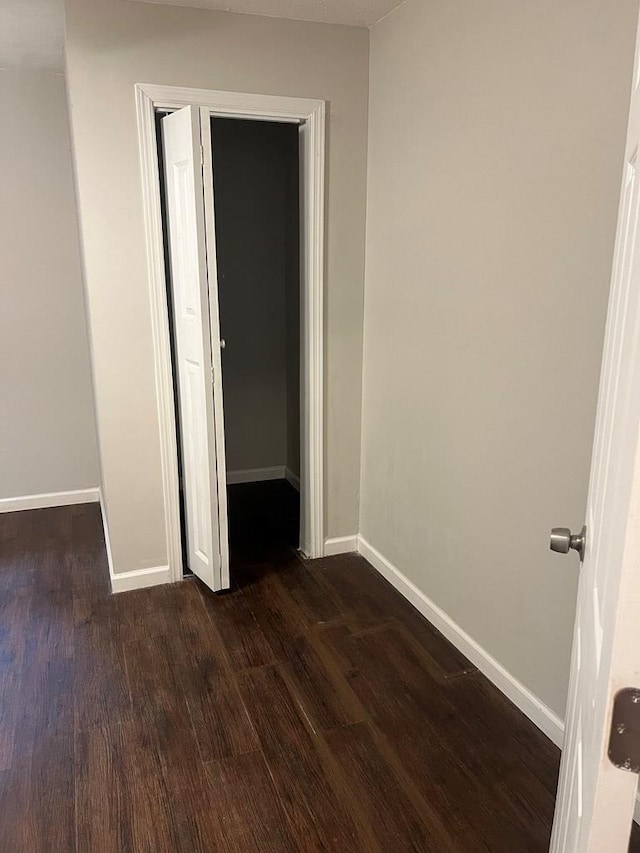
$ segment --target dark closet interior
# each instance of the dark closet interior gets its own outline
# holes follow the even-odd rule
[[[213,163],[217,277],[222,349],[222,375],[230,553],[231,567],[268,560],[274,549],[298,548],[300,516],[300,336],[299,175],[298,132],[297,124],[237,119],[211,118],[211,134]],[[162,112],[156,115],[167,283],[171,287],[167,237],[162,147]],[[180,495],[184,565],[188,572],[186,545],[182,461],[179,457]],[[172,298],[168,292],[169,321],[173,348]],[[176,405],[176,425],[180,431],[179,409]],[[174,369],[174,398],[178,399]]]
[[[293,484],[299,485],[300,459],[299,205],[298,128],[295,124],[264,121],[211,118],[213,162],[216,246],[221,338],[225,341],[222,357],[231,564],[282,545],[299,546],[299,494]]]

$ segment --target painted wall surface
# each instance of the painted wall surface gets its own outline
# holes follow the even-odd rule
[[[554,524],[581,528],[584,516],[603,335],[619,194],[638,0],[554,2],[410,0],[372,29],[371,54],[361,504],[361,534],[506,668],[557,713],[564,714],[578,572],[578,560],[549,553],[549,530]]]
[[[64,78],[54,73],[4,70],[0,72],[0,109],[3,121],[0,136],[0,161],[3,165],[0,198],[0,255],[2,259],[0,327],[0,396],[3,414],[0,420],[0,499],[95,487],[98,483],[98,473],[89,356],[83,301],[79,247]]]
[[[66,0],[68,80],[88,302],[103,488],[108,515],[114,568],[117,573],[167,564],[149,297],[134,91],[134,83],[144,82],[324,99],[328,101],[325,385],[326,399],[326,536],[347,535],[357,528],[360,444],[362,337],[369,33],[362,29],[113,0]]]
[[[300,175],[299,139],[295,139],[299,149],[288,160],[285,182],[287,195],[290,200],[287,209],[285,240],[286,244],[287,274],[285,293],[286,383],[287,397],[287,432],[286,465],[288,473],[300,478],[301,397],[300,392],[301,338],[300,333],[301,324],[300,311],[301,306],[300,293]],[[361,393],[361,379],[358,388],[358,399]],[[360,337],[362,345],[362,329],[360,329]],[[363,319],[361,306],[361,324]]]
[[[211,119],[215,197],[216,246],[221,335],[226,344],[222,357],[226,456],[228,472],[287,465],[290,460],[296,474],[299,470],[297,459],[288,460],[289,430],[300,431],[297,370],[300,353],[293,350],[289,340],[298,324],[287,309],[299,288],[298,228],[298,127],[292,124],[226,119]]]

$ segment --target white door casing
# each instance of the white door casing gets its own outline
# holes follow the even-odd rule
[[[300,291],[300,337],[302,344],[300,356],[300,399],[301,403],[300,468],[300,549],[307,557],[318,557],[324,553],[323,473],[323,287],[309,286],[313,282],[321,283],[323,276],[324,217],[322,207],[324,171],[324,109],[315,108],[299,125],[299,219]]]
[[[188,106],[163,118],[164,157],[175,338],[175,345],[186,520],[187,551],[190,569],[213,590],[222,589],[216,438],[212,383],[213,377],[208,266],[199,109]]]
[[[172,581],[181,581],[183,573],[177,459],[178,455],[172,374],[173,370],[167,312],[162,217],[159,189],[155,119],[157,110],[171,111],[190,106],[204,109],[209,116],[303,123],[304,131],[301,137],[301,181],[304,185],[301,211],[301,246],[304,256],[301,272],[301,323],[306,333],[302,342],[301,369],[304,394],[301,398],[301,466],[306,473],[301,480],[301,501],[305,507],[301,523],[301,549],[310,557],[321,557],[324,552],[324,225],[325,102],[319,100],[180,87],[138,82],[135,87],[148,267],[154,366],[157,399],[161,465],[169,570]],[[224,573],[226,537],[221,526],[223,538],[221,578]],[[212,186],[206,181],[205,192]],[[221,514],[226,526],[226,512]]]
[[[308,262],[309,249],[305,219],[305,186],[308,180],[307,167],[308,159],[307,150],[309,143],[306,125],[301,123],[298,128],[300,174],[299,174],[299,262],[301,281],[304,281],[304,272]],[[309,476],[307,453],[301,452],[299,461],[300,499],[301,539],[299,546],[302,553],[308,555],[312,553],[307,533],[311,530],[312,516],[309,493],[305,486]],[[300,400],[303,405],[308,396],[307,378],[310,367],[307,350],[303,350],[301,354],[300,375]],[[304,341],[309,333],[306,326],[308,322],[307,301],[302,291],[300,302],[299,322],[300,340]],[[301,417],[300,447],[304,449],[310,446],[307,418]]]
[[[638,777],[614,766],[607,756],[613,697],[623,687],[640,687],[640,261],[638,225],[640,214],[639,152],[640,142],[640,95],[637,45],[622,187],[598,403],[586,519],[587,530],[586,551],[580,575],[564,743],[551,846],[551,853],[627,853]]]

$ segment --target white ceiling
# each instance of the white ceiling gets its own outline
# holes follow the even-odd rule
[[[0,0],[0,68],[25,68],[48,71],[61,72],[64,66],[64,41],[63,0]]]
[[[137,0],[137,2],[146,2],[164,5],[184,6],[284,18],[367,27],[374,24],[402,3],[404,0]]]

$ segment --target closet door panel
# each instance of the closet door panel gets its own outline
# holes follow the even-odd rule
[[[215,375],[212,347],[209,266],[207,251],[200,121],[200,111],[194,107],[186,107],[162,119],[171,275],[180,430],[186,517],[186,534],[189,569],[216,592],[228,585],[228,568],[226,583],[222,576],[218,456],[216,444],[216,429],[212,388]]]

